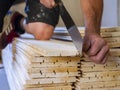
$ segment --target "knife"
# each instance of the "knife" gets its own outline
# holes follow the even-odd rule
[[[82,55],[82,53],[83,41],[82,37],[75,23],[67,10],[63,4],[64,3],[60,0],[55,0],[55,2],[59,5],[60,11],[60,15],[67,29],[69,34],[71,37],[74,44],[80,55],[81,57]]]

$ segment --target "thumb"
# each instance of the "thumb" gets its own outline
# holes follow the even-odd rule
[[[83,52],[86,52],[84,53],[88,52],[89,48],[90,50],[91,45],[89,40],[84,40],[83,47]]]

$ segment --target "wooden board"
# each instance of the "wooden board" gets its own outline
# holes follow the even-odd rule
[[[74,43],[69,42],[57,41],[53,40],[49,41],[42,41],[32,40],[20,39],[16,39],[16,47],[19,47],[23,49],[27,51],[28,52],[34,51],[33,54],[35,55],[50,56],[78,56],[79,54],[74,45],[72,44]],[[22,47],[19,46],[24,46]]]
[[[61,56],[43,56],[43,54],[41,53],[45,53],[39,50],[39,49],[37,50],[30,46],[25,45],[25,48],[23,45],[25,44],[22,42],[16,42],[16,40],[13,44],[14,47],[13,50],[8,47],[3,52],[3,54],[11,53],[8,55],[9,56],[4,58],[5,59],[4,62],[6,69],[6,73],[10,73],[8,75],[9,83],[11,82],[12,80],[12,84],[9,84],[10,86],[11,89],[16,90],[17,87],[17,90],[29,90],[33,89],[38,90],[38,89],[49,90],[57,90],[61,89],[66,90],[71,90],[74,88],[71,86],[75,81],[76,83],[77,78],[75,77],[80,77],[80,57],[75,55],[75,56],[73,55],[71,56],[68,54]],[[53,86],[45,87],[40,85],[47,85],[49,84],[53,84]],[[38,85],[40,86],[38,87],[25,87],[30,85],[34,85],[34,86]],[[6,62],[8,57],[11,58],[11,60],[10,62]],[[59,87],[54,86],[57,84],[62,84],[62,86],[60,85],[57,86]],[[58,52],[60,52],[61,54],[61,52],[58,48]],[[73,50],[68,50],[68,52],[72,51]],[[9,66],[7,66],[7,63],[9,63]],[[57,42],[61,45],[59,41]],[[56,52],[53,49],[54,53]],[[9,78],[10,76],[11,78],[10,80]],[[67,85],[71,83],[71,85]],[[68,45],[70,44],[68,43],[67,43]],[[69,45],[72,46],[72,44]],[[10,52],[14,51],[13,52],[13,53]],[[46,40],[45,43],[47,42]],[[43,47],[38,47],[41,48]],[[30,51],[32,50],[33,52]],[[11,73],[8,72],[10,71]],[[64,45],[63,43],[62,45]],[[48,50],[47,48],[46,50]],[[14,84],[14,88],[13,86]],[[66,56],[67,55],[69,56]]]
[[[104,38],[108,43],[111,49],[110,50],[110,54],[108,58],[108,60],[105,65],[97,64],[93,63],[92,61],[87,58],[83,57],[79,57],[79,54],[76,49],[72,42],[67,42],[54,40],[46,41],[41,41],[32,39],[28,39],[16,38],[13,43],[11,47],[11,45],[6,48],[3,52],[3,61],[7,75],[9,83],[10,89],[13,90],[73,90],[71,89],[78,90],[119,90],[120,88],[120,37],[119,32],[120,34],[120,28],[118,27],[114,27],[112,28],[105,28],[101,30],[101,33]],[[84,31],[83,30],[79,31],[84,35]]]

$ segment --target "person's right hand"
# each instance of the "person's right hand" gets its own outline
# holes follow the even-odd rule
[[[84,45],[83,49],[87,57],[88,58],[92,61],[96,63],[101,64],[99,63],[104,64],[106,61],[108,56],[109,50],[108,44],[107,43],[99,34],[95,33],[86,33],[85,37],[84,38]]]

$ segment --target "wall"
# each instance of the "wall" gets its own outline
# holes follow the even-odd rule
[[[104,9],[103,13],[102,26],[117,26],[118,24],[118,1],[120,0],[104,0]]]
[[[80,0],[63,0],[63,2],[66,8],[72,17],[75,22],[78,26],[83,26],[84,25],[83,20],[84,22],[82,12],[80,6]],[[60,18],[59,26],[64,26],[63,22],[62,22]]]

